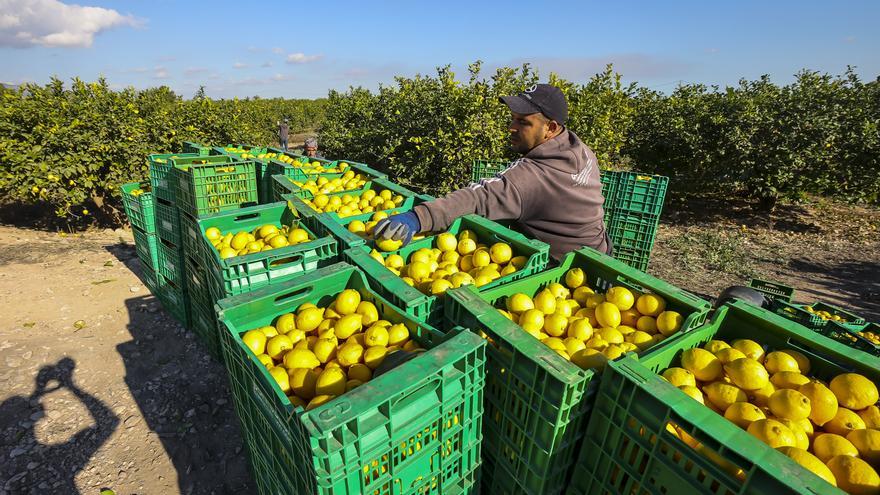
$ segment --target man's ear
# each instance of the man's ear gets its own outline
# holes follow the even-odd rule
[[[554,135],[559,131],[561,127],[559,123],[554,120],[550,120],[547,124],[547,131],[545,137],[546,139]]]

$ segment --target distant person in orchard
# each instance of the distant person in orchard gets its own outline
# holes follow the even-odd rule
[[[511,148],[522,156],[494,177],[485,179],[433,201],[416,206],[413,210],[381,220],[374,229],[374,238],[400,240],[406,246],[416,233],[446,230],[458,217],[474,213],[493,220],[515,220],[522,231],[550,245],[551,255],[558,260],[571,251],[586,246],[611,255],[612,246],[604,225],[603,197],[598,163],[594,152],[564,125],[568,116],[567,100],[559,89],[549,84],[536,84],[517,95],[501,97],[512,113],[509,131]]]
[[[279,132],[279,142],[282,150],[287,151],[289,132],[289,128],[287,119],[285,119],[279,123],[278,134]]]
[[[318,144],[317,139],[312,137],[305,140],[303,148],[303,154],[308,157],[315,158],[322,158],[318,153]]]

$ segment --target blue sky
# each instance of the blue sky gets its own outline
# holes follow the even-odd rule
[[[463,79],[468,63],[482,59],[487,76],[494,67],[532,62],[544,77],[551,71],[581,83],[610,62],[628,80],[661,90],[672,89],[678,81],[725,85],[744,77],[753,79],[767,72],[776,82],[787,83],[802,67],[840,75],[851,64],[865,80],[880,75],[880,28],[880,1],[751,1],[725,2],[697,1],[609,2],[508,2],[452,1],[325,2],[127,1],[77,0],[78,4],[49,0],[0,0],[4,7],[0,19],[0,82],[47,82],[50,77],[94,79],[103,74],[115,88],[166,85],[188,98],[203,84],[210,97],[276,96],[314,98],[351,85],[373,88],[393,81],[393,76],[433,73],[436,66],[450,64]]]

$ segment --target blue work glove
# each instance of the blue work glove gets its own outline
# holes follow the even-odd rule
[[[402,241],[403,246],[407,245],[412,239],[413,236],[421,231],[421,226],[417,216],[414,212],[411,211],[400,214],[394,215],[379,221],[374,228],[373,235],[374,239],[389,239]]]

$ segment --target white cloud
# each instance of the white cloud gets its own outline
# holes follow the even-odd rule
[[[271,80],[274,81],[278,82],[285,81],[293,79],[293,76],[285,74],[276,73],[276,74],[272,76]]]
[[[238,69],[248,68],[248,64],[243,63],[239,62],[235,62],[233,65],[233,68]]]
[[[284,54],[284,50],[282,48],[278,47],[274,47],[273,49],[272,47],[272,52],[279,55]]]
[[[323,55],[306,55],[300,51],[296,53],[288,54],[286,58],[287,63],[292,64],[303,64],[313,62],[319,60]]]
[[[169,73],[166,68],[161,66],[157,66],[155,69],[154,76],[153,74],[154,79],[167,79],[170,77]]]
[[[66,4],[56,0],[0,0],[0,41],[0,46],[9,46],[23,48],[35,46],[58,47],[90,47],[96,35],[111,28],[123,26],[137,27],[143,22],[129,15],[123,15],[112,9]]]

